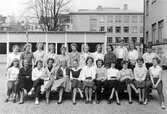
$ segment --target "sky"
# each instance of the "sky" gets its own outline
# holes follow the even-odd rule
[[[70,7],[74,10],[81,9],[94,9],[99,5],[101,5],[107,7],[118,7],[123,8],[123,4],[128,4],[128,8],[132,10],[141,11],[143,11],[143,0],[72,0],[71,4],[72,6]],[[24,10],[25,9],[23,3],[26,0],[0,0],[0,14],[5,15],[11,15],[20,16]]]

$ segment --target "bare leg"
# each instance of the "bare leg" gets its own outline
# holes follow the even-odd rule
[[[83,96],[82,92],[80,88],[77,88],[77,89],[80,94],[81,98],[83,98]]]
[[[59,93],[59,97],[58,104],[61,104],[62,102],[62,98],[64,90],[63,88],[60,88]]]
[[[141,89],[138,89],[139,95],[139,103],[141,103]]]
[[[92,97],[93,89],[91,88],[89,88],[89,101],[92,102]]]
[[[77,88],[74,88],[73,91],[73,100],[72,98],[73,104],[76,104],[76,100]]]
[[[129,103],[131,104],[132,103],[131,92],[131,88],[129,84],[128,83],[127,88],[129,99]]]
[[[113,88],[110,96],[109,99],[112,99],[114,95],[115,89],[116,88]]]
[[[86,101],[88,101],[89,100],[88,95],[88,87],[85,87],[85,93]]]
[[[118,93],[119,92],[115,91],[116,99],[117,104],[120,105],[119,96],[118,98]]]
[[[146,89],[142,89],[142,102],[144,102],[145,90]]]
[[[138,93],[138,91],[134,85],[132,84],[130,84],[130,85],[135,92]]]

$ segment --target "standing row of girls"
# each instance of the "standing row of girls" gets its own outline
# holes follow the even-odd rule
[[[10,97],[13,92],[14,94],[14,98],[13,102],[16,102],[16,97],[19,93],[20,104],[24,104],[24,97],[27,92],[29,96],[30,95],[35,95],[35,104],[39,104],[39,98],[40,94],[46,94],[46,102],[49,103],[49,97],[51,91],[59,91],[59,97],[58,104],[61,104],[63,100],[63,92],[72,92],[72,98],[73,104],[76,104],[76,95],[78,91],[82,99],[85,95],[85,103],[93,103],[92,97],[94,90],[96,95],[96,103],[99,104],[102,99],[102,92],[107,93],[108,101],[109,105],[113,100],[114,94],[116,97],[116,103],[120,105],[119,95],[126,89],[129,97],[129,104],[132,104],[132,100],[131,91],[134,90],[139,96],[139,104],[147,104],[148,98],[150,91],[150,87],[157,89],[159,96],[160,94],[161,106],[163,109],[165,108],[163,92],[162,75],[162,69],[159,65],[160,60],[157,54],[153,53],[151,48],[148,48],[148,50],[142,57],[135,48],[134,44],[130,44],[130,49],[129,50],[124,46],[124,42],[122,40],[119,46],[114,50],[112,46],[110,45],[107,46],[107,53],[104,55],[102,52],[102,47],[99,43],[96,47],[97,51],[93,53],[89,52],[89,45],[84,45],[82,54],[78,52],[76,43],[71,45],[72,52],[68,53],[66,51],[66,47],[62,46],[61,49],[61,55],[55,54],[55,48],[53,44],[49,45],[49,52],[45,53],[43,50],[43,44],[38,42],[37,47],[37,51],[33,53],[31,51],[31,44],[26,44],[24,48],[24,52],[19,55],[19,48],[17,45],[13,47],[13,51],[8,57],[8,86],[7,97],[6,102],[8,102]],[[84,96],[82,92],[82,91],[84,91]]]

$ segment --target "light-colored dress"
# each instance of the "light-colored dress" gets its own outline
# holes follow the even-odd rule
[[[86,66],[86,63],[85,63],[88,56],[93,57],[93,55],[89,52],[87,53],[81,53],[80,56],[80,61],[79,66],[82,67]]]
[[[73,61],[76,60],[79,62],[80,62],[80,55],[78,51],[74,52],[71,52],[69,55],[70,61],[69,65],[70,63],[70,67],[73,67]]]
[[[19,60],[20,60],[21,53],[14,54],[16,53],[13,52],[11,53],[7,56],[7,67],[9,67],[15,58]]]
[[[44,61],[45,53],[46,52],[42,50],[40,51],[38,50],[33,53],[35,61],[35,63],[39,60],[40,60]]]

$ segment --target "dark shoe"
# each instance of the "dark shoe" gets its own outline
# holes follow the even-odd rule
[[[86,100],[85,103],[86,104],[88,104],[90,102]]]
[[[143,104],[143,102],[141,101],[139,101],[139,104]]]
[[[13,103],[16,103],[16,99],[15,100],[14,98]]]
[[[73,105],[76,105],[76,102],[73,102]]]
[[[57,104],[62,104],[62,101],[58,101]]]
[[[93,103],[92,99],[91,101],[89,101],[90,104],[94,104]]]
[[[117,105],[121,105],[120,102],[116,102]]]
[[[134,102],[130,101],[129,100],[129,104],[132,104]]]
[[[20,101],[22,102],[19,102],[19,104],[24,104],[24,101]]]
[[[108,100],[107,104],[111,104],[112,102],[112,100]]]
[[[100,101],[98,100],[97,99],[96,104],[100,104]]]
[[[5,103],[9,102],[9,99],[7,99],[6,98]]]

